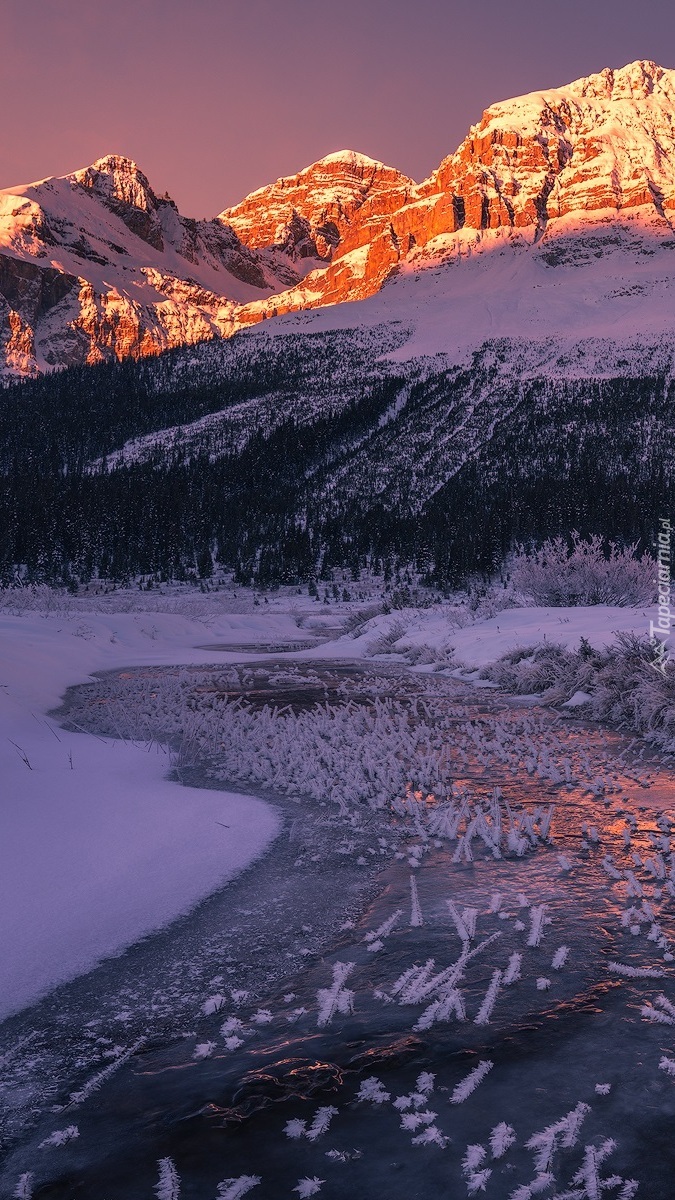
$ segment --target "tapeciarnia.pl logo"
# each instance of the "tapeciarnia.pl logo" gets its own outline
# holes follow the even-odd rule
[[[674,622],[674,614],[671,605],[672,601],[671,580],[671,523],[669,518],[660,518],[656,543],[657,553],[658,621],[650,620],[649,637],[655,652],[654,660],[651,665],[661,674],[665,674],[666,666],[671,656],[668,647],[668,643]]]

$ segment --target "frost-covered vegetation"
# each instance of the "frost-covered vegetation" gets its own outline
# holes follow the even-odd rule
[[[635,731],[670,753],[675,752],[675,662],[667,661],[662,672],[655,669],[654,649],[648,639],[625,634],[618,636],[611,645],[600,651],[583,642],[576,651],[546,642],[534,648],[512,651],[483,670],[483,676],[514,694],[538,694],[549,703],[564,703],[576,695],[579,708],[593,719]]]
[[[337,703],[319,701],[326,680],[314,672],[293,667],[271,674],[267,668],[254,665],[211,673],[180,671],[171,674],[141,673],[122,690],[111,694],[108,683],[93,685],[82,695],[86,706],[81,715],[103,732],[140,739],[169,738],[178,749],[177,769],[197,760],[208,762],[211,775],[228,781],[243,781],[278,792],[309,797],[344,814],[361,805],[381,810],[431,794],[436,804],[450,807],[435,810],[434,821],[456,831],[465,820],[471,829],[466,851],[474,837],[492,839],[498,849],[504,837],[515,851],[521,836],[508,817],[473,812],[458,783],[475,753],[485,768],[492,761],[515,776],[524,770],[557,785],[605,778],[601,760],[571,755],[566,740],[542,725],[540,716],[518,711],[486,716],[479,724],[465,720],[463,704],[454,702],[452,684],[443,679],[408,680],[399,684],[400,699],[392,696],[390,679],[364,675],[356,687],[332,683],[344,696]],[[268,682],[287,688],[313,687],[315,702],[296,711],[293,706],[255,705],[239,694]],[[71,720],[79,721],[78,709],[72,709]],[[490,805],[497,802],[490,789]]]
[[[621,547],[614,543],[606,544],[598,534],[583,539],[575,530],[568,540],[560,536],[547,540],[537,549],[518,548],[511,561],[510,572],[513,588],[528,602],[536,605],[564,607],[603,604],[622,606],[630,606],[648,603],[654,600],[657,590],[657,563],[648,553],[639,554],[637,544]]]
[[[218,941],[208,973],[201,971],[201,947],[191,942],[171,981],[140,995],[130,988],[103,1008],[77,1051],[79,1073],[60,1094],[61,1113],[44,1119],[33,1157],[16,1164],[9,1191],[28,1196],[64,1163],[91,1154],[87,1106],[134,1084],[134,1060],[149,1042],[157,1054],[157,1023],[175,1007],[190,1076],[236,1091],[241,1075],[281,1044],[302,1059],[309,1044],[323,1062],[349,1066],[341,1083],[272,1109],[265,1119],[266,1136],[286,1146],[284,1194],[368,1195],[374,1153],[402,1156],[430,1189],[437,1155],[457,1194],[525,1200],[538,1196],[627,1200],[644,1168],[633,1162],[637,1135],[624,1127],[619,1113],[626,1096],[623,1059],[607,1038],[617,1011],[632,1023],[648,1090],[657,1087],[666,1105],[675,1069],[661,1042],[675,1021],[673,995],[675,865],[671,815],[656,810],[645,817],[634,795],[649,802],[655,767],[641,765],[642,746],[570,723],[550,708],[515,706],[497,690],[474,691],[475,677],[452,666],[452,639],[473,629],[471,615],[446,604],[443,611],[402,609],[387,615],[354,609],[344,651],[378,642],[387,665],[293,660],[203,668],[141,668],[97,679],[74,694],[67,717],[74,727],[146,741],[149,750],[168,739],[179,778],[231,782],[286,799],[285,866],[273,898],[283,923],[298,929],[293,945],[274,935],[276,961],[251,984],[242,963],[261,954],[255,923],[260,894],[232,911],[231,942]],[[199,1160],[166,1141],[159,1145],[138,1194],[176,1197],[200,1188],[206,1197],[272,1196],[279,1186],[243,1128],[238,1159],[218,1166],[202,1187]],[[508,1102],[513,1056],[503,1050],[527,1028],[555,1030],[594,1018],[577,1001],[597,988],[603,1059],[575,1055],[571,1072],[554,1063],[555,1096],[549,1095],[547,1056],[523,1056],[517,1109]],[[517,656],[495,683],[521,693],[537,690],[527,670],[540,670],[547,698],[567,700],[575,690],[591,696],[598,668],[609,664],[616,651],[550,647],[551,661],[538,649]],[[445,649],[446,665],[440,674],[395,667],[390,653],[416,644],[412,624],[428,620],[431,648]],[[357,1068],[344,1047],[372,1035],[376,1045],[413,1043],[416,1066],[381,1065],[367,1054]],[[327,879],[334,916],[330,942],[311,909],[299,916],[299,901],[318,874]],[[363,916],[343,909],[357,874],[367,889],[380,866],[388,883]],[[12,1088],[19,1086],[26,1057],[40,1059],[31,1042],[4,1060]],[[69,629],[74,610],[68,607],[32,624]],[[109,628],[86,614],[73,630],[81,637]],[[619,705],[637,686],[631,674],[613,682]],[[219,597],[197,596],[206,630]],[[294,905],[283,906],[291,878],[297,883]],[[157,632],[153,619],[140,622],[149,639]],[[624,709],[608,710],[604,719],[616,723]],[[450,1036],[453,1052],[433,1057]],[[37,594],[47,616],[52,598]],[[565,655],[577,665],[565,675]]]

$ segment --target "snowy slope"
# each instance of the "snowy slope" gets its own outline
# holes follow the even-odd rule
[[[478,423],[482,441],[489,439],[490,421],[499,411],[499,394],[530,379],[561,381],[672,374],[675,355],[675,237],[666,235],[659,218],[640,209],[619,223],[603,212],[581,229],[574,218],[563,218],[533,246],[517,234],[486,232],[479,245],[470,244],[464,231],[452,236],[452,252],[422,270],[415,261],[406,264],[382,290],[368,299],[270,319],[239,341],[236,352],[258,358],[266,343],[277,358],[302,335],[343,334],[344,374],[335,371],[329,396],[323,399],[316,383],[246,400],[179,426],[166,428],[111,448],[107,463],[146,461],[157,450],[167,456],[179,447],[192,456],[202,448],[214,457],[241,450],[258,429],[269,430],[285,417],[307,424],[351,399],[349,362],[354,337],[372,346],[371,355],[383,371],[427,376],[458,368],[489,369],[492,375],[481,404],[488,415]],[[172,366],[176,386],[187,377],[196,383],[206,366],[231,378],[230,355],[216,345],[204,348],[187,364],[179,361]],[[447,436],[464,459],[472,446],[466,423],[459,443],[458,430],[446,414],[433,439],[438,449]],[[381,425],[399,417],[408,400],[401,394],[396,409]],[[425,468],[419,453],[420,421],[412,413],[418,444],[417,469]],[[365,464],[363,477],[374,487],[375,476]],[[406,442],[399,441],[399,462],[404,459]],[[444,239],[438,239],[434,248],[440,256]]]
[[[647,369],[646,352],[662,365],[671,361],[675,346],[675,238],[668,222],[643,207],[620,219],[603,209],[581,224],[576,217],[563,217],[551,225],[535,245],[516,231],[484,231],[479,238],[465,230],[438,238],[424,251],[410,258],[379,293],[363,300],[266,321],[262,336],[356,328],[373,328],[393,321],[410,333],[393,357],[403,360],[441,354],[451,363],[465,363],[484,342],[508,339],[513,343],[514,366],[531,374],[546,372],[559,377],[616,372],[618,361],[626,374],[638,362]]]

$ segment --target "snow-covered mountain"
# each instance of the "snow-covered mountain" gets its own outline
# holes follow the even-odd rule
[[[143,172],[130,160],[113,154],[74,174],[0,192],[0,337],[5,373],[30,374],[52,367],[130,355],[137,357],[235,330],[234,315],[241,304],[280,290],[300,277],[285,256],[271,251],[252,252],[220,221],[195,221],[181,216],[171,198],[156,196]]]
[[[127,159],[112,155],[79,172],[0,193],[0,369],[6,374],[33,374],[59,365],[152,354],[161,349],[228,334],[266,318],[320,307],[322,313],[271,321],[266,333],[401,323],[411,333],[397,353],[405,357],[439,351],[457,363],[489,338],[526,339],[534,363],[565,361],[573,373],[577,343],[585,341],[602,366],[610,346],[617,361],[634,347],[675,345],[675,312],[672,288],[675,215],[675,73],[645,60],[492,106],[457,149],[419,186],[392,168],[350,151],[332,154],[297,174],[262,188],[209,222],[184,218],[169,197],[158,197],[139,168]]]

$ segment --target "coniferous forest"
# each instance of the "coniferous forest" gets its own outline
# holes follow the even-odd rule
[[[0,396],[0,580],[78,584],[97,576],[119,582],[150,573],[162,579],[206,578],[219,565],[234,570],[237,581],[267,586],[329,577],[331,568],[413,564],[437,585],[451,585],[498,568],[514,544],[576,530],[649,546],[659,518],[673,503],[672,383],[664,376],[564,379],[524,378],[508,370],[508,344],[486,344],[465,369],[434,360],[395,361],[385,357],[406,334],[388,325],[370,333],[355,331],[275,337],[245,335],[144,360],[74,368],[7,387]]]

